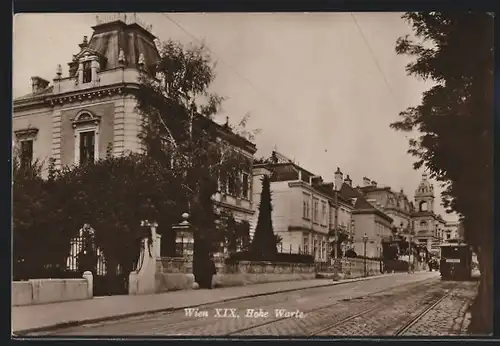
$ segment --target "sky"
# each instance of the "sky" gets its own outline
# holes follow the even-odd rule
[[[140,20],[152,26],[152,33],[162,41],[170,39],[186,44],[204,41],[216,63],[217,76],[210,90],[227,98],[217,120],[222,121],[228,116],[231,123],[238,123],[246,113],[251,114],[246,129],[261,129],[260,134],[254,140],[258,148],[257,156],[268,156],[273,149],[294,160],[304,168],[323,177],[324,181],[333,181],[333,174],[338,166],[344,174],[349,174],[355,185],[361,185],[364,176],[376,181],[379,186],[391,186],[396,192],[402,188],[412,201],[423,172],[413,170],[412,164],[416,159],[407,154],[408,140],[405,133],[397,132],[388,126],[399,119],[399,111],[420,104],[423,92],[431,88],[433,84],[406,75],[405,66],[412,58],[396,55],[395,46],[397,38],[412,33],[411,27],[401,17],[402,13],[391,12],[345,13],[143,13],[136,15]],[[31,91],[30,78],[35,75],[51,80],[55,77],[57,63],[63,65],[63,77],[68,75],[67,64],[76,53],[84,35],[91,37],[97,14],[80,13],[76,14],[17,14],[14,20],[13,61],[13,93],[15,98]],[[456,214],[446,214],[440,203],[440,186],[434,182],[436,194],[435,211],[448,220],[457,220]]]

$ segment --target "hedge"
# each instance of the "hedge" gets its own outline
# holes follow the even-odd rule
[[[226,263],[229,264],[236,263],[240,261],[268,261],[272,262],[293,263],[315,263],[313,255],[303,254],[278,253],[273,256],[264,257],[260,257],[256,256],[250,252],[238,252],[231,255],[226,259]]]
[[[390,271],[394,270],[395,271],[408,271],[408,262],[403,261],[399,260],[386,260],[388,261],[384,261],[384,264],[385,270]]]

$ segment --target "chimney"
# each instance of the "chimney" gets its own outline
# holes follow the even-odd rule
[[[310,179],[309,183],[312,185],[318,184],[322,182],[322,177],[320,176],[311,176]]]
[[[352,181],[350,177],[349,176],[348,174],[344,180],[344,182],[348,185],[352,187]]]
[[[31,77],[32,89],[32,93],[36,93],[46,89],[49,84],[49,81],[37,76],[33,76],[35,77]]]
[[[341,189],[343,181],[343,173],[341,172],[339,167],[337,167],[337,171],[334,174],[335,189],[338,191]]]
[[[364,187],[372,185],[371,184],[371,182],[369,178],[365,177],[363,177],[363,185]]]
[[[377,187],[377,182],[376,181],[372,181],[371,184],[373,187]]]

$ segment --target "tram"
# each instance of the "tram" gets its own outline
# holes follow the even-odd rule
[[[440,245],[441,254],[440,265],[440,271],[442,280],[470,280],[472,273],[472,250],[468,244],[457,241],[450,241]]]

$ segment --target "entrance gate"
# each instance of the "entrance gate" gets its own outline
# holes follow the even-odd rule
[[[70,243],[70,252],[67,259],[66,268],[69,275],[75,277],[81,277],[85,271],[90,271],[93,275],[93,281],[94,285],[93,290],[95,296],[115,295],[128,293],[128,273],[123,273],[119,265],[115,270],[108,270],[107,262],[103,252],[99,248],[96,243],[94,230],[87,224],[80,229],[78,236],[72,239]]]

